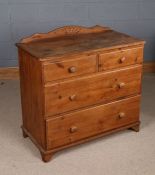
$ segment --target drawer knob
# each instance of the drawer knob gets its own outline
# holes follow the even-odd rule
[[[79,129],[75,126],[72,126],[70,129],[70,133],[74,133]]]
[[[124,63],[124,62],[126,59],[126,57],[122,57],[120,60],[120,63]]]
[[[68,69],[70,73],[75,73],[77,71],[76,67],[73,66]]]
[[[69,97],[70,101],[74,101],[76,99],[76,95],[72,95]]]
[[[120,112],[119,115],[120,120],[121,119],[125,117],[126,116],[124,112]]]
[[[120,89],[124,87],[126,85],[124,84],[126,83],[122,82],[118,84],[118,86]]]

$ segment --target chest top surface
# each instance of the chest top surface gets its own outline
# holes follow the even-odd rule
[[[59,28],[50,32],[46,33],[38,33],[31,36],[23,39],[18,43],[16,45],[29,53],[39,59],[46,59],[54,57],[54,58],[58,57],[66,56],[71,54],[88,53],[92,51],[100,51],[100,50],[104,51],[125,47],[136,45],[144,44],[144,41],[138,39],[119,32],[113,30],[107,27],[96,26],[89,28],[78,26],[64,26],[66,27]]]

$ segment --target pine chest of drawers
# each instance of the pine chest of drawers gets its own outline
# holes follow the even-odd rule
[[[23,39],[17,44],[19,55],[20,79],[23,123],[22,128],[24,137],[28,136],[36,145],[39,149],[41,153],[43,161],[47,162],[56,151],[94,139],[110,133],[129,128],[138,131],[140,123],[139,117],[141,90],[141,82],[143,54],[144,41],[126,35],[115,31],[107,27],[96,26],[91,28],[87,28],[78,26],[66,26],[47,33],[35,34],[29,37]]]

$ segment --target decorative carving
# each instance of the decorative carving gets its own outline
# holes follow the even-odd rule
[[[80,32],[82,28],[80,27],[69,26],[67,27],[61,28],[63,34],[64,33],[66,35],[76,35]],[[63,33],[63,31],[64,31],[64,32]]]
[[[79,34],[84,34],[95,33],[104,32],[112,29],[110,29],[110,28],[97,25],[93,27],[71,26],[65,26],[54,30],[47,33],[37,33],[30,36],[22,39],[20,42],[21,43],[26,43],[31,42],[42,39],[53,38],[68,36],[72,36],[76,35],[75,36]]]

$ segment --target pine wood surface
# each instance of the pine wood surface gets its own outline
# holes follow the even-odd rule
[[[64,115],[62,115],[56,118],[50,119],[46,121],[48,123],[46,124],[47,130],[47,145],[48,149],[58,147],[64,145],[80,140],[80,139],[89,137],[105,131],[121,127],[131,123],[137,122],[139,119],[139,112],[140,96],[136,96],[136,97],[127,98],[127,99],[114,102],[103,105],[101,105],[91,108],[85,110],[81,110],[76,112]],[[123,115],[121,117],[121,114],[125,114]]]
[[[40,39],[40,36],[36,35],[36,37],[38,36],[37,40],[33,39],[33,35],[30,41],[25,43],[25,42],[18,43],[17,46],[25,50],[37,58],[44,59],[50,58],[50,60],[55,59],[57,56],[59,61],[59,57],[63,57],[67,55],[67,56],[73,54],[86,53],[90,54],[93,51],[105,51],[110,49],[119,48],[136,45],[144,44],[144,41],[131,37],[125,34],[120,33],[112,30],[104,30],[103,26],[103,31],[99,31],[86,34],[82,34],[75,32],[70,35],[65,33],[64,32],[60,38],[59,34],[57,38],[57,35],[53,38],[47,36],[46,38]],[[73,27],[73,30],[76,30],[76,27]]]
[[[141,64],[143,60],[143,47],[137,47],[130,49],[126,49],[112,52],[100,54],[99,57],[99,69],[103,71],[112,69],[116,68],[120,68],[126,66],[137,64]]]
[[[97,55],[90,55],[92,56],[77,57],[76,61],[75,58],[71,60],[55,62],[46,62],[43,66],[44,82],[47,83],[51,81],[56,80],[68,78],[73,77],[79,75],[83,75],[96,72],[98,67],[97,62],[97,58],[96,60]],[[54,75],[56,76],[53,76]]]
[[[114,100],[127,96],[140,93],[141,77],[141,72],[142,68],[141,65],[137,65],[139,66],[135,66],[128,68],[120,69],[116,71],[111,71],[103,73],[96,74],[79,78],[58,83],[51,84],[45,87],[45,114],[46,116],[50,116],[65,112],[71,110],[76,109],[90,105],[103,102],[104,103],[109,101]],[[73,95],[75,99],[71,99]]]
[[[88,28],[77,26],[67,26],[55,30],[45,34],[35,34],[22,40],[17,45],[19,52],[20,78],[23,125],[22,126],[24,138],[29,137],[39,149],[44,162],[48,162],[56,151],[105,135],[124,129],[130,128],[135,131],[139,131],[140,119],[139,114],[140,106],[141,84],[143,55],[144,41],[120,33],[106,27],[99,26]]]
[[[2,67],[4,68],[0,68],[0,79],[3,80],[8,79],[13,80],[11,79],[18,80],[19,78],[19,67]],[[145,61],[143,64],[143,73],[155,73],[155,62],[151,61]]]

